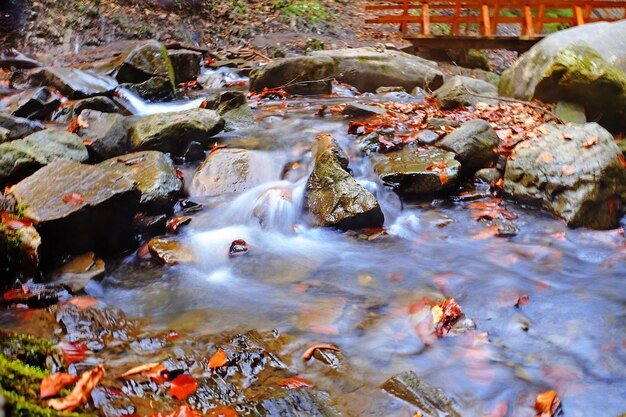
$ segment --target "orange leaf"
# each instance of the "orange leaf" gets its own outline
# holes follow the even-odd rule
[[[442,337],[446,335],[456,322],[464,315],[460,307],[454,299],[451,297],[442,303],[432,308],[433,321],[436,327],[436,332],[438,337]]]
[[[86,345],[81,343],[66,343],[64,342],[60,344],[61,351],[64,361],[69,364],[82,361],[86,355],[88,350]]]
[[[178,376],[173,380],[171,381],[170,392],[170,396],[177,399],[181,400],[185,400],[191,394],[196,391],[198,385],[196,380],[192,377],[188,375],[183,374]]]
[[[571,165],[564,165],[562,168],[562,173],[564,176],[568,176],[573,175],[575,171],[575,167]]]
[[[560,406],[560,399],[555,391],[549,391],[538,394],[534,407],[535,411],[537,411],[536,417],[553,417],[556,413]]]
[[[219,348],[215,354],[210,358],[208,365],[210,369],[214,369],[227,365],[229,361],[227,356],[225,352],[220,348]]]
[[[122,374],[121,373],[121,377],[126,377],[142,373],[149,371],[151,371],[156,367],[161,365],[160,363],[156,362],[152,363],[150,363],[141,365],[134,367],[127,371]]]
[[[298,375],[292,377],[279,380],[277,383],[279,386],[288,388],[289,389],[297,389],[303,387],[312,387],[313,385],[312,383],[300,376]]]
[[[302,357],[303,360],[307,361],[311,359],[314,354],[316,350],[321,349],[331,350],[333,351],[340,352],[340,349],[335,346],[331,344],[317,344],[308,348],[305,352]]]
[[[74,119],[70,124],[66,130],[67,132],[72,133],[77,133],[80,127],[78,120],[79,119]]]
[[[72,193],[65,195],[62,199],[63,203],[68,204],[80,205],[80,204],[84,203],[84,199],[80,194],[76,193]]]
[[[448,182],[449,178],[449,176],[447,172],[445,171],[441,171],[439,174],[439,179],[442,185],[444,185]]]
[[[536,162],[550,163],[554,161],[555,158],[553,154],[549,152],[543,152],[536,158]]]
[[[58,372],[51,375],[45,377],[42,381],[40,387],[40,398],[45,398],[53,396],[57,394],[61,390],[67,386],[74,383],[78,380],[78,376],[65,373]]]
[[[84,310],[91,307],[98,305],[99,301],[95,298],[90,296],[80,296],[82,297],[78,297],[74,298],[67,303],[70,304],[77,306],[80,310]]]
[[[599,137],[595,136],[585,140],[583,143],[583,147],[588,148],[598,143],[598,138]]]
[[[626,160],[623,155],[624,154],[618,154],[618,159],[621,164],[625,169],[626,167]]]
[[[69,395],[61,399],[53,399],[48,401],[48,405],[58,411],[72,411],[87,402],[92,390],[98,385],[105,375],[105,370],[103,365],[99,365],[91,371],[87,371],[82,374],[76,385]]]

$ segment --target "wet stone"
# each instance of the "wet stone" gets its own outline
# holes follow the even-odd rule
[[[168,53],[175,76],[175,83],[178,84],[187,82],[196,79],[200,71],[200,63],[202,59],[202,53],[185,49],[177,49],[173,50],[169,49]]]
[[[490,83],[482,80],[464,76],[455,76],[446,80],[440,88],[433,92],[433,96],[437,98],[441,104],[442,109],[447,110],[453,110],[462,106],[473,106],[479,102],[490,102],[490,97],[497,97],[497,87]]]
[[[559,101],[556,106],[554,112],[564,123],[585,124],[587,121],[585,107],[581,104],[563,101]]]
[[[64,95],[71,99],[79,99],[99,95],[110,95],[118,84],[116,80],[108,76],[74,68],[45,67],[37,69],[29,73],[28,77],[25,81],[26,85],[32,87],[43,86],[54,87]]]
[[[167,217],[165,214],[151,215],[146,215],[142,213],[134,217],[133,226],[137,233],[144,238],[159,235],[165,233],[166,229],[167,221]]]
[[[498,146],[499,140],[494,130],[487,121],[480,119],[476,119],[464,123],[457,129],[445,136],[436,146],[456,154],[456,158],[462,165],[462,171],[467,175],[473,174],[476,170],[492,166],[497,156],[494,149]]]
[[[348,103],[342,112],[343,115],[353,117],[366,117],[378,115],[384,115],[388,112],[385,108],[357,103]]]
[[[93,97],[66,103],[52,115],[52,120],[57,122],[66,123],[70,122],[81,114],[82,110],[95,110],[104,113],[120,113],[120,110],[113,100],[104,96],[96,96],[98,97]]]
[[[181,263],[190,263],[195,261],[195,255],[192,249],[177,241],[167,239],[153,238],[148,243],[149,250],[153,258],[165,265],[175,265]]]
[[[185,146],[181,154],[185,162],[193,162],[205,159],[205,149],[203,145],[195,141],[193,141]]]
[[[461,414],[453,406],[454,402],[446,396],[444,392],[439,388],[434,388],[429,385],[419,378],[417,374],[412,371],[408,371],[397,375],[386,381],[382,386],[383,389],[394,396],[412,404],[425,414],[434,417],[461,417]]]
[[[287,389],[276,392],[274,396],[261,400],[257,409],[262,415],[270,417],[299,417],[303,416],[320,417],[330,417],[339,416],[340,414],[330,403],[330,397],[326,393],[308,388],[302,388],[298,389]]]
[[[4,98],[0,100],[0,109],[14,116],[28,119],[43,120],[47,118],[53,111],[57,109],[61,102],[61,97],[46,87],[40,87],[35,89],[29,90]]]
[[[455,120],[439,118],[430,118],[426,120],[426,122],[427,126],[432,129],[439,129],[447,127],[451,127],[456,128],[460,126],[459,122]]]
[[[86,252],[88,253],[76,256],[46,276],[49,280],[57,284],[61,284],[67,287],[74,293],[82,291],[90,280],[99,278],[103,276],[105,272],[105,262],[101,259],[93,252]]]
[[[484,168],[477,171],[474,175],[474,179],[483,183],[490,184],[495,182],[502,178],[502,174],[498,169],[494,168]]]
[[[140,83],[146,81],[154,76],[161,76],[167,78],[170,82],[173,89],[175,84],[175,76],[171,61],[169,57],[168,52],[164,45],[156,41],[149,41],[133,49],[125,59],[116,76],[117,80],[121,83]]]
[[[428,129],[423,129],[425,130],[421,130],[418,134],[417,140],[421,143],[426,145],[430,145],[434,144],[438,139],[439,141],[440,136],[439,134],[433,131]]]
[[[22,138],[36,132],[44,129],[44,125],[39,122],[19,117],[9,115],[5,113],[0,113],[0,127],[8,131],[4,139],[0,139],[0,143],[14,140]]]
[[[120,87],[130,91],[146,101],[158,102],[167,101],[171,101],[175,99],[175,93],[168,78],[160,76],[155,76],[141,83],[134,84],[128,83],[121,84]]]
[[[247,101],[245,93],[238,91],[227,91],[218,93],[216,97],[207,104],[207,108],[216,110],[219,115],[223,117],[225,121],[225,126],[224,130],[228,132],[248,128],[254,125],[254,116],[250,107]]]
[[[79,134],[83,139],[89,153],[91,161],[95,162],[126,153],[128,149],[127,123],[125,117],[121,115],[112,113],[105,113],[95,110],[85,110],[80,113],[80,125]]]

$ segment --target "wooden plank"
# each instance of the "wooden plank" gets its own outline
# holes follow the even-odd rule
[[[530,36],[534,36],[535,35],[534,26],[532,15],[532,11],[530,6],[524,6],[524,27],[526,31],[525,34]]]
[[[482,30],[483,34],[487,36],[491,36],[492,32],[489,7],[486,3],[481,6],[482,18]]]
[[[535,29],[536,33],[543,33],[545,14],[546,9],[545,5],[541,5],[538,10]]]
[[[408,35],[403,38],[410,42],[418,49],[503,49],[524,52],[529,49],[543,37],[540,36],[521,38],[513,36],[493,36],[489,37],[481,36],[451,36],[438,36]]]
[[[400,31],[405,34],[408,30],[408,22],[405,20],[403,20],[400,25]],[[408,17],[409,15],[408,0],[404,0],[403,9],[403,16]]]
[[[430,16],[430,8],[428,3],[424,3],[422,9],[422,34],[426,35],[430,35],[431,33]]]
[[[585,23],[584,21],[582,8],[579,6],[575,6],[574,9],[574,13],[576,20],[576,25],[578,25],[579,26],[584,24]]]
[[[451,23],[451,34],[454,35],[458,34],[459,30],[460,20],[459,20],[461,16],[461,3],[456,1],[453,19]]]

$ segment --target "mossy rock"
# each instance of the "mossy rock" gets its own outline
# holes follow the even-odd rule
[[[56,363],[60,363],[59,352],[50,341],[25,334],[10,332],[0,331],[0,353],[10,360],[18,360],[27,365],[42,368],[46,367],[46,363],[51,360]]]

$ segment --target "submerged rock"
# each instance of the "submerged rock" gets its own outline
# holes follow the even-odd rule
[[[523,203],[539,205],[554,214],[566,220],[569,226],[576,227],[582,226],[598,229],[616,228],[625,209],[626,195],[626,168],[621,159],[621,152],[610,133],[595,123],[589,123],[584,125],[562,126],[547,124],[540,127],[546,133],[537,142],[525,142],[518,144],[514,150],[514,157],[507,162],[504,180],[504,192],[511,197]]]
[[[453,76],[445,81],[445,82],[440,88],[433,92],[433,96],[439,100],[442,109],[447,110],[453,110],[462,106],[473,106],[479,102],[489,102],[489,97],[497,97],[497,87],[490,83],[482,80],[464,76]],[[486,97],[477,97],[476,95],[481,96]]]
[[[29,87],[35,87],[39,86],[54,87],[64,95],[71,99],[78,99],[100,95],[111,95],[118,84],[114,78],[108,76],[74,68],[44,67],[35,70],[29,73],[23,84]]]
[[[348,171],[348,159],[339,146],[331,136],[326,134],[320,134],[317,138],[317,150],[314,169],[306,185],[304,208],[310,215],[311,223],[315,226],[333,226],[342,229],[354,229],[382,227],[385,219],[376,198],[353,178]]]
[[[451,189],[457,185],[461,165],[455,158],[455,154],[436,148],[430,147],[425,149],[413,149],[407,148],[397,151],[373,156],[374,170],[383,182],[400,194],[427,195]]]
[[[61,284],[68,288],[74,293],[83,291],[89,281],[102,277],[105,272],[105,262],[101,259],[93,252],[89,252],[76,256],[46,276],[50,281],[56,284]]]
[[[169,156],[157,151],[145,151],[125,155],[102,162],[99,166],[128,179],[136,184],[137,188],[141,193],[140,205],[142,210],[153,213],[167,212],[171,209],[182,190],[183,183],[177,174],[174,164]]]
[[[68,103],[55,112],[52,116],[52,120],[58,122],[69,122],[79,116],[83,110],[95,110],[104,113],[120,113],[120,109],[113,100],[105,96],[99,96],[95,97],[92,97]]]
[[[156,41],[152,40],[147,42],[131,51],[124,61],[116,76],[117,80],[121,83],[141,83],[155,76],[159,76],[164,77],[169,80],[173,91],[175,88],[175,78],[174,69],[167,50],[164,45]]]
[[[0,113],[0,126],[8,131],[5,141],[10,141],[21,138],[44,129],[44,125],[39,122],[19,117],[12,116],[4,113]],[[4,141],[0,141],[1,144]]]
[[[86,110],[80,113],[80,125],[79,134],[83,139],[89,153],[91,161],[95,162],[126,153],[129,148],[126,117],[113,113],[104,113],[94,110]]]
[[[3,98],[0,102],[0,108],[13,116],[30,119],[44,120],[55,110],[59,107],[61,97],[46,87],[40,87],[38,88],[29,90],[10,96]]]
[[[19,206],[24,207],[24,216],[33,220],[42,239],[41,253],[42,257],[67,253],[83,253],[90,250],[117,251],[130,247],[135,243],[130,232],[133,217],[139,205],[139,194],[132,181],[97,166],[90,166],[66,159],[58,159],[19,183],[12,189],[11,194]]]
[[[254,116],[250,107],[247,101],[245,93],[238,91],[226,91],[220,93],[212,100],[208,104],[206,107],[217,111],[219,115],[223,117],[225,121],[224,131],[231,131],[248,128],[254,125]]]
[[[404,87],[406,91],[412,91],[416,86],[433,90],[439,88],[443,83],[444,78],[436,63],[407,53],[391,50],[379,50],[369,47],[365,48],[342,49],[321,51],[316,51],[311,54],[315,57],[331,57],[335,64],[335,72],[334,76],[338,81],[352,85],[362,92],[374,92],[380,87]]]
[[[134,123],[129,130],[131,150],[156,150],[168,153],[176,153],[182,151],[183,146],[192,141],[198,141],[205,144],[208,139],[223,130],[225,121],[214,111],[200,108],[190,110],[160,114],[146,117]]]
[[[335,61],[329,57],[321,56],[299,56],[301,57],[284,58],[276,60],[262,67],[255,69],[250,76],[250,91],[261,91],[265,88],[282,88],[291,94],[308,95],[330,94],[332,91],[332,84],[331,79],[336,72]]]
[[[228,193],[236,193],[244,191],[266,182],[279,180],[282,170],[282,166],[274,160],[271,154],[261,151],[252,151],[240,149],[218,149],[208,155],[205,161],[199,166],[194,174],[190,187],[190,195],[195,196],[215,196]]]
[[[454,402],[446,396],[444,392],[439,388],[433,388],[418,377],[416,373],[412,371],[408,371],[397,375],[386,381],[382,386],[383,389],[394,396],[412,404],[425,414],[434,417],[461,417],[461,415],[454,407]]]
[[[76,135],[64,131],[52,130],[44,130],[32,134],[24,138],[0,145],[0,184],[10,182],[16,182],[35,172],[40,168],[60,158],[64,158],[82,162],[87,161],[89,156],[81,138]]]
[[[168,78],[161,76],[155,76],[143,82],[135,84],[127,83],[121,84],[120,87],[129,90],[141,98],[146,101],[170,101],[175,99],[175,93]]]
[[[462,164],[463,172],[467,175],[472,175],[476,170],[492,166],[497,156],[496,151],[499,141],[497,134],[488,122],[481,119],[475,119],[464,123],[458,128],[437,142],[436,146],[454,153],[458,161]]]
[[[153,238],[148,243],[148,248],[152,257],[165,265],[175,265],[181,263],[191,263],[195,261],[195,254],[192,249],[180,242],[171,239]]]

